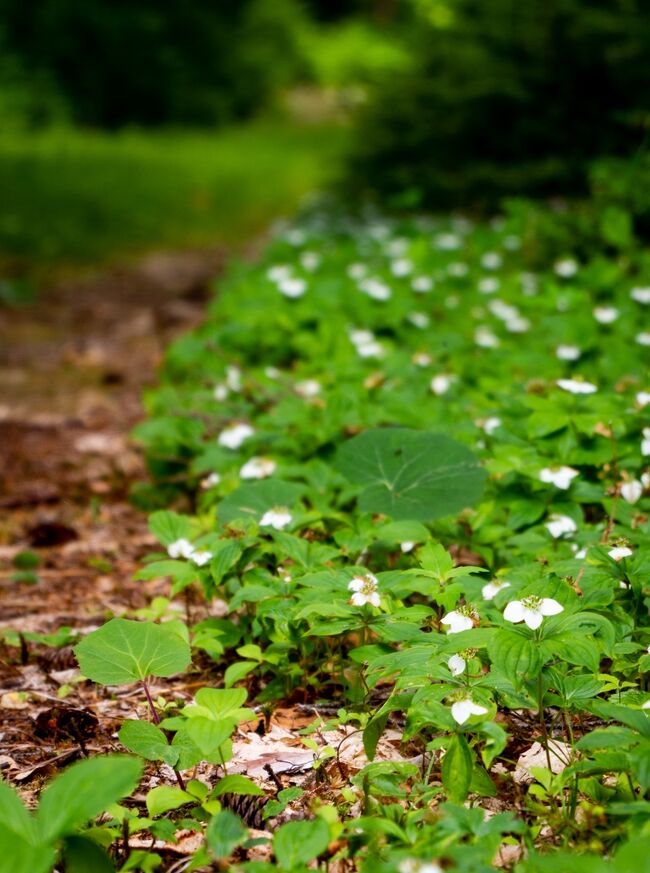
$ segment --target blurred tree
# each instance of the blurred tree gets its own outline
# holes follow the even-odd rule
[[[438,208],[475,201],[491,204],[503,194],[554,194],[582,190],[589,160],[597,156],[626,154],[642,146],[650,115],[650,18],[645,0],[416,0],[410,0],[416,16],[412,30],[413,66],[377,89],[362,118],[350,175],[353,187],[369,187],[405,205],[427,203]]]
[[[303,12],[296,0],[274,0],[271,8],[265,0],[101,0],[33,0],[0,0],[0,27],[4,30],[8,49],[23,67],[38,71],[53,81],[69,104],[75,120],[85,124],[114,127],[126,124],[213,123],[244,116],[258,108],[275,88],[294,78],[302,65],[293,31]]]

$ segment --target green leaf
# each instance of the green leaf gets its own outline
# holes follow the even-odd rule
[[[151,532],[159,542],[166,546],[168,546],[177,540],[183,538],[188,538],[190,533],[190,520],[187,516],[181,515],[173,511],[161,510],[151,514],[149,518],[149,527]]]
[[[363,732],[363,744],[365,753],[369,761],[373,761],[374,759],[378,742],[386,726],[390,712],[386,711],[370,719],[367,724]]]
[[[259,666],[259,661],[241,661],[230,665],[226,670],[224,674],[224,684],[226,688],[229,688],[236,683],[247,676],[254,669]]]
[[[319,818],[312,821],[303,821],[289,822],[283,825],[276,831],[273,841],[273,850],[279,865],[286,870],[291,870],[305,865],[316,858],[326,850],[329,842],[329,829],[326,822]]]
[[[486,475],[472,453],[463,445],[445,436],[403,428],[385,428],[366,431],[343,444],[337,453],[336,466],[350,481],[365,486],[359,498],[359,506],[362,511],[387,514],[396,520],[413,520],[426,521],[453,514],[477,501],[481,495]]]
[[[197,803],[196,798],[191,795],[177,786],[163,785],[154,788],[147,793],[146,802],[148,812],[151,817],[156,816],[191,803]]]
[[[54,848],[46,844],[38,844],[36,827],[34,820],[22,803],[17,793],[6,782],[0,781],[0,856],[2,860],[2,869],[12,873],[44,873],[53,867],[55,856]]]
[[[103,849],[89,837],[77,836],[66,837],[63,849],[63,856],[66,873],[113,873],[115,868]]]
[[[494,668],[504,673],[513,683],[517,688],[525,679],[536,675],[541,666],[542,662],[538,644],[528,637],[515,631],[500,629],[494,635],[488,644],[487,651]]]
[[[305,487],[277,479],[272,479],[242,485],[222,500],[218,508],[218,520],[222,525],[239,518],[254,517],[257,521],[268,510],[278,506],[293,507],[304,490]]]
[[[443,758],[441,770],[443,784],[451,800],[462,801],[467,797],[472,780],[473,760],[471,751],[464,736],[457,733],[452,736]]]
[[[206,836],[209,847],[213,855],[217,858],[227,858],[237,846],[246,838],[248,831],[238,816],[228,810],[224,810],[214,815],[209,824]]]
[[[149,622],[141,622],[116,618],[90,634],[74,648],[81,671],[88,678],[103,685],[114,685],[127,684],[144,679],[149,676],[169,677],[183,671],[191,663],[190,645],[172,629]]]
[[[133,792],[141,776],[143,763],[134,758],[121,755],[111,755],[84,760],[74,764],[50,783],[42,794],[36,817],[37,832],[44,841],[49,841],[68,834],[106,809],[108,805]]]
[[[204,756],[210,756],[217,752],[219,748],[231,735],[235,725],[232,719],[215,720],[201,716],[188,719],[186,730],[191,739],[201,751]]]
[[[220,779],[212,793],[212,796],[218,797],[226,793],[259,796],[264,796],[264,791],[249,778],[238,774],[233,774]]]
[[[137,754],[148,760],[161,760],[173,767],[177,764],[179,756],[179,750],[170,746],[165,735],[161,729],[147,721],[141,720],[127,720],[122,726],[118,735],[120,741],[128,750]]]

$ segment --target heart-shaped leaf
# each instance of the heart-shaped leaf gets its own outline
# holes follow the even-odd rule
[[[274,479],[268,480],[242,485],[229,495],[219,504],[218,513],[219,520],[223,525],[238,518],[252,517],[258,520],[267,511],[276,507],[293,507],[305,488],[297,484]]]
[[[179,749],[170,746],[164,733],[159,727],[147,721],[130,719],[124,722],[118,734],[121,743],[129,750],[148,760],[161,760],[173,767],[177,763],[179,756]]]
[[[365,486],[359,498],[359,506],[362,511],[387,514],[396,520],[414,520],[427,521],[455,513],[475,503],[481,496],[486,476],[477,459],[465,446],[443,435],[402,428],[385,428],[366,431],[343,444],[337,453],[336,466],[352,482]]]
[[[88,678],[103,685],[120,685],[142,680],[149,676],[168,677],[183,671],[191,661],[190,645],[174,629],[148,622],[141,622],[115,618],[90,634],[74,648],[81,671]]]

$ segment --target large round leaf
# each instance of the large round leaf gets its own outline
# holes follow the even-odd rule
[[[281,506],[291,508],[297,501],[303,491],[304,487],[297,484],[275,479],[245,484],[241,486],[224,498],[218,506],[218,515],[219,521],[224,524],[239,518],[251,517],[259,520],[267,510]]]
[[[359,508],[364,511],[386,514],[397,520],[407,519],[425,521],[452,514],[474,504],[481,496],[486,475],[475,456],[463,445],[446,436],[403,428],[386,428],[366,431],[345,443],[339,450],[336,463],[339,470],[352,482],[365,486],[359,498]]]

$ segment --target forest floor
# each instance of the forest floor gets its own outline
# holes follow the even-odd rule
[[[74,757],[120,745],[113,739],[111,713],[121,719],[132,705],[98,698],[96,686],[74,684],[76,663],[70,646],[51,647],[24,639],[23,634],[50,634],[65,626],[83,632],[101,625],[107,617],[147,606],[160,583],[133,582],[132,577],[139,560],[156,543],[147,530],[146,516],[128,502],[129,487],[146,476],[141,454],[129,440],[130,429],[142,417],[141,394],[154,381],[157,366],[170,339],[194,326],[202,317],[203,303],[226,258],[223,249],[190,252],[153,254],[136,264],[73,280],[43,292],[36,304],[0,310],[0,595],[5,640],[0,646],[0,766],[9,779],[22,788],[29,802],[45,780]],[[16,579],[14,556],[27,550],[40,556],[33,585]],[[7,628],[22,635],[20,648],[7,644]]]

